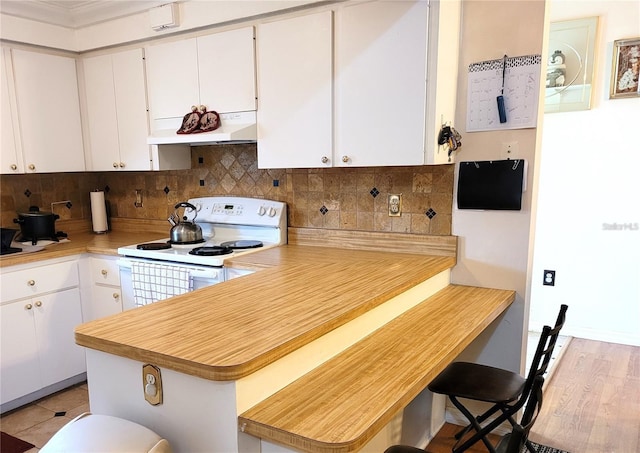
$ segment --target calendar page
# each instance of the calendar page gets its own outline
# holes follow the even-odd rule
[[[541,62],[541,55],[529,55],[474,63],[469,66],[467,109],[467,132],[527,128],[536,127],[539,97]],[[503,94],[507,121],[500,124],[497,103],[497,97]]]

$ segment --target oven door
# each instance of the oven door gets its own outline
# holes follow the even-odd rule
[[[157,266],[177,267],[188,271],[191,281],[191,288],[194,290],[213,285],[218,283],[222,283],[225,279],[224,269],[222,267],[202,266],[172,262],[166,262],[154,260],[147,260],[139,258],[123,257],[118,260],[118,264],[120,271],[120,279],[122,295],[123,310],[126,310],[138,307],[134,293],[132,275],[133,262],[144,263],[151,263]]]

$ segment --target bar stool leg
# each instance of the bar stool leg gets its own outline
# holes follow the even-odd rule
[[[467,418],[470,422],[469,428],[465,428],[466,431],[469,431],[472,426],[478,434],[482,429],[482,428],[475,418],[454,396],[450,395],[449,397],[451,401]],[[467,441],[461,446],[458,445],[462,439],[462,435],[456,443],[453,448],[453,453],[460,453],[466,450],[478,440],[482,440],[485,445],[490,453],[496,453],[495,449],[485,436],[482,436],[471,443]]]

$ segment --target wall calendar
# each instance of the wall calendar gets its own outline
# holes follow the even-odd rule
[[[528,56],[510,57],[470,64],[468,74],[467,115],[466,131],[471,132],[508,129],[536,128],[539,99],[541,63],[541,55],[526,55]],[[498,107],[498,97],[503,97],[504,109],[502,119]]]

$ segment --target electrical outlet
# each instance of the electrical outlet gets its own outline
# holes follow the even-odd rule
[[[138,208],[141,207],[143,207],[143,193],[142,189],[136,189],[135,192],[136,200],[135,198],[134,206]]]
[[[142,379],[143,383],[143,391],[145,400],[152,405],[157,405],[162,404],[163,400],[162,383],[160,369],[152,364],[145,364],[143,367]]]
[[[555,281],[556,271],[554,270],[544,270],[543,283],[543,285],[548,286],[555,286]]]
[[[402,194],[390,194],[388,197],[388,216],[401,216],[402,208]]]

